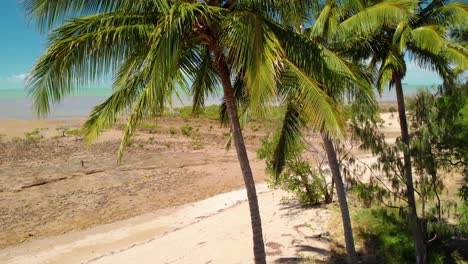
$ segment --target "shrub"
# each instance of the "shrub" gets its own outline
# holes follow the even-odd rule
[[[171,127],[169,128],[169,132],[172,136],[173,135],[177,134],[177,129],[175,127]]]
[[[40,139],[43,137],[40,134],[40,130],[36,128],[35,130],[34,128],[34,130],[30,132],[26,132],[25,135],[25,139],[28,141],[35,141]]]
[[[66,131],[66,134],[69,135],[77,136],[79,137],[83,135],[82,130],[80,129],[70,129]]]
[[[201,141],[195,141],[191,143],[192,147],[196,150],[203,149],[205,147],[205,143]]]
[[[316,204],[322,200],[327,192],[325,180],[318,170],[312,169],[308,161],[303,159],[302,154],[304,147],[303,143],[292,144],[290,145],[283,172],[279,175],[275,175],[273,168],[274,156],[274,152],[279,139],[279,133],[272,137],[268,136],[262,139],[262,146],[257,152],[258,158],[266,160],[266,171],[270,176],[270,185],[273,187],[279,187],[282,189],[294,194],[299,200],[303,204],[311,205]]]
[[[193,127],[190,127],[192,126],[185,124],[187,125],[185,125],[181,127],[181,131],[182,135],[189,137],[192,135],[193,131]]]
[[[396,113],[397,112],[397,108],[395,106],[391,106],[388,108],[388,112],[392,113]]]

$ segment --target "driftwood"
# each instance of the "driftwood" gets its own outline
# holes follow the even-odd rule
[[[21,189],[31,188],[32,187],[39,186],[55,182],[67,179],[67,177],[61,177],[59,178],[47,180],[43,179],[38,179],[29,184],[22,186],[21,185]]]

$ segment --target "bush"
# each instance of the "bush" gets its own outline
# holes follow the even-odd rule
[[[189,125],[185,125],[181,127],[181,131],[182,135],[189,137],[192,135],[193,131],[193,127],[192,127]]]
[[[37,128],[30,132],[27,132],[25,133],[25,137],[27,141],[35,141],[40,139],[43,137],[40,134],[40,130]]]
[[[66,134],[69,135],[77,136],[79,137],[83,135],[82,130],[80,129],[70,129],[66,131]]]
[[[276,176],[273,169],[274,155],[275,148],[278,143],[279,135],[277,134],[271,139],[269,135],[262,139],[262,146],[257,152],[258,158],[266,160],[266,171],[270,176],[270,185],[273,187],[278,187],[296,195],[296,196],[302,204],[311,205],[316,204],[323,200],[326,193],[327,192],[325,180],[318,170],[312,169],[308,161],[304,160],[302,156],[304,145],[300,143],[289,145],[289,153],[286,160],[283,172],[280,175]]]
[[[171,127],[169,128],[169,132],[172,136],[173,135],[177,134],[177,129],[175,127]]]
[[[395,106],[391,106],[388,108],[388,112],[392,113],[396,113],[397,112],[397,108]]]

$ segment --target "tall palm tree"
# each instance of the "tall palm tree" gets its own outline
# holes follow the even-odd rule
[[[453,83],[455,76],[451,68],[451,63],[466,70],[468,63],[468,54],[466,49],[451,42],[447,35],[449,28],[461,22],[465,24],[468,19],[467,6],[459,3],[451,4],[445,4],[446,1],[430,1],[427,3],[418,5],[414,18],[402,21],[396,28],[391,30],[393,39],[387,42],[387,52],[381,58],[382,63],[379,72],[379,82],[381,86],[389,81],[391,85],[395,86],[401,132],[401,140],[404,145],[404,164],[407,195],[413,234],[415,243],[416,263],[427,263],[427,258],[424,228],[419,220],[417,213],[413,182],[410,148],[410,141],[402,83],[406,70],[405,54],[408,54],[419,66],[435,70],[446,83]]]
[[[306,1],[295,0],[293,4],[282,1],[241,0],[215,1],[141,0],[24,0],[25,9],[43,31],[54,28],[49,35],[48,49],[34,66],[29,77],[27,86],[39,115],[47,114],[52,104],[58,101],[78,87],[91,83],[111,73],[114,78],[114,92],[106,101],[95,107],[83,128],[88,142],[98,137],[102,130],[113,125],[119,116],[128,114],[127,123],[119,150],[120,161],[128,141],[133,134],[137,123],[142,117],[160,114],[171,101],[173,94],[177,94],[179,87],[194,94],[198,106],[203,105],[203,98],[221,85],[234,141],[248,196],[253,237],[255,263],[265,263],[265,253],[259,208],[254,182],[240,125],[232,81],[235,76],[240,76],[247,92],[250,106],[255,112],[276,97],[278,79],[287,72],[299,81],[297,87],[305,104],[303,111],[332,135],[341,134],[342,126],[332,101],[309,76],[313,69],[327,68],[329,58],[322,57],[316,46],[307,44],[315,50],[298,49],[303,39],[296,39],[292,28],[280,26],[288,18],[304,16],[311,4]]]
[[[413,15],[404,17],[397,25],[388,25],[380,26],[370,25],[366,33],[354,31],[355,37],[363,40],[348,48],[355,58],[370,59],[370,67],[376,69],[378,87],[381,92],[385,84],[390,83],[390,87],[395,86],[403,147],[405,181],[411,224],[415,247],[416,263],[427,263],[424,229],[417,215],[412,173],[411,158],[409,150],[410,141],[405,106],[402,81],[406,73],[406,62],[405,58],[409,58],[419,66],[436,71],[447,84],[453,82],[455,76],[452,67],[461,70],[466,70],[468,65],[466,49],[450,40],[448,36],[450,29],[460,27],[466,27],[468,6],[465,4],[441,0],[429,0],[427,1],[414,1],[414,10]]]
[[[351,57],[348,50],[341,48],[354,45],[349,38],[342,37],[357,29],[362,30],[367,28],[371,25],[384,25],[393,23],[402,19],[408,12],[410,1],[388,1],[367,7],[360,1],[348,1],[328,0],[316,12],[315,20],[311,27],[305,29],[304,34],[315,43],[320,43],[321,47],[335,51],[335,56],[340,60],[342,67],[339,71],[344,74],[344,78],[324,79],[322,74],[315,77],[324,84],[323,88],[326,93],[338,103],[343,102],[345,94],[352,95],[354,102],[369,108],[376,108],[370,80],[360,68],[353,65],[353,63],[343,58]],[[319,128],[327,156],[332,176],[332,193],[333,191],[333,183],[335,183],[341,213],[348,259],[349,263],[357,263],[351,223],[345,189],[332,136]],[[290,97],[288,101],[288,110],[285,116],[279,142],[276,147],[274,167],[276,175],[280,174],[284,164],[288,144],[292,144],[300,138],[301,127],[307,125],[307,121],[300,115],[300,108],[294,98]],[[360,39],[351,39],[356,42]]]

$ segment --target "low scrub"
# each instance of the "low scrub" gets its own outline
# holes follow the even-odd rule
[[[372,255],[376,257],[379,263],[414,263],[414,248],[412,234],[409,222],[408,215],[404,209],[375,208],[358,209],[355,213],[353,218],[357,232],[357,237],[363,246],[365,250],[366,255]],[[468,219],[467,214],[468,210],[466,206],[460,209],[461,217],[457,225],[452,225],[445,222],[432,219],[427,220],[427,237],[426,241],[430,241],[427,246],[428,248],[428,263],[464,263],[468,260],[466,243],[466,226]]]

